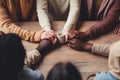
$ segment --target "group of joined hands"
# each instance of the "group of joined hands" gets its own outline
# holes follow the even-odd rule
[[[89,43],[87,43],[85,42],[89,39],[88,35],[90,35],[85,32],[78,31],[74,30],[68,31],[65,35],[61,33],[56,33],[56,32],[52,30],[47,30],[49,31],[45,31],[41,34],[40,38],[41,36],[41,41],[39,43],[38,47],[36,48],[41,54],[42,55],[46,54],[47,53],[54,48],[59,45],[65,44],[69,45],[67,46],[76,50],[82,51],[86,51],[90,49],[88,49],[89,47]],[[0,31],[0,34],[6,34],[4,32]]]
[[[83,51],[87,51],[88,49],[86,48],[89,48],[89,43],[86,43],[86,42],[89,38],[87,33],[85,32],[78,31],[74,30],[69,31],[65,34],[61,33],[58,33],[52,30],[48,30],[50,31],[46,31],[42,33],[41,38],[41,42],[39,43],[44,43],[45,44],[40,44],[41,46],[41,47],[46,45],[47,50],[48,49],[47,51],[49,51],[49,49],[50,49],[57,45],[67,44],[68,46],[68,47],[72,48],[76,50]],[[43,48],[42,50],[45,52],[45,51]],[[48,47],[49,46],[51,47]]]

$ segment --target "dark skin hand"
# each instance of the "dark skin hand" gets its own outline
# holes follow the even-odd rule
[[[6,34],[2,31],[0,31],[0,35]]]
[[[85,31],[87,32],[83,32],[74,30],[73,31],[69,31],[67,35],[67,40],[73,39],[74,38],[78,38],[84,41],[90,40],[89,39],[89,32]]]
[[[57,40],[56,43],[52,43],[51,39],[44,39],[42,40],[41,40],[37,48],[36,48],[40,53],[43,57],[44,56],[49,52],[54,49],[54,48],[59,46],[59,42]]]
[[[69,47],[79,51],[86,51],[91,52],[93,44],[89,43],[86,43],[79,39],[75,38],[74,38],[70,40],[68,40],[68,45]]]

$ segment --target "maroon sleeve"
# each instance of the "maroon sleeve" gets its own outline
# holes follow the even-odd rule
[[[107,18],[105,18],[101,21],[92,26],[91,27],[88,31],[89,31],[89,36],[90,38],[94,38],[98,37],[103,34],[107,33],[111,31],[115,28],[117,23],[118,23],[119,19],[120,11],[120,0],[113,0],[115,1],[108,13],[106,17]]]

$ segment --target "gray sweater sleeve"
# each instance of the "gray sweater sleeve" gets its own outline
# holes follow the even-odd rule
[[[92,53],[97,54],[103,56],[108,57],[110,48],[110,45],[102,44],[93,44],[92,51]]]

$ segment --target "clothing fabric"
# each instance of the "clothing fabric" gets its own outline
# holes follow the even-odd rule
[[[109,56],[110,46],[110,45],[105,44],[107,45],[103,44],[93,44],[92,51],[92,53],[96,54],[107,57]]]
[[[78,20],[79,16],[80,8],[80,4],[81,0],[37,0],[37,10],[39,21],[39,22],[41,26],[44,30],[48,30],[52,29],[52,26],[51,21],[56,20],[62,21],[60,20],[66,20],[66,22],[63,28],[63,31],[67,32],[68,31],[71,29],[74,29]]]
[[[120,79],[120,41],[116,42],[115,43],[111,45],[109,56],[108,64],[109,68],[111,74],[115,76],[116,78]]]
[[[112,73],[106,72],[99,72],[101,73],[97,73],[94,79],[95,80],[119,80],[117,78],[112,75],[110,74]]]
[[[26,53],[25,64],[26,67],[31,67],[31,65],[35,64],[41,59],[41,55],[39,51],[35,49]]]
[[[92,20],[90,21],[96,20],[94,21],[99,21],[99,22],[91,26],[89,30],[88,28],[88,32],[91,34],[89,34],[90,38],[94,38],[106,33],[111,31],[116,27],[117,27],[118,22],[119,23],[120,7],[120,0],[103,0],[100,6],[97,11],[97,14],[95,15],[93,15],[93,10],[94,6],[93,4],[94,0],[81,0],[81,7],[80,16],[80,20],[84,20],[82,21],[86,20],[86,21],[90,20],[88,21]],[[117,35],[117,32],[116,33]]]
[[[116,28],[114,29],[114,32],[115,34],[120,35],[120,21],[119,21],[119,23]],[[120,20],[120,19],[119,19]]]
[[[113,43],[111,46],[107,45],[104,46],[103,44],[101,45],[98,44],[96,45],[97,44],[93,45],[92,52],[93,52],[100,55],[107,56],[108,56],[108,62],[109,72],[102,72],[102,73],[95,77],[97,78],[94,80],[115,80],[111,78],[113,77],[111,77],[109,76],[111,79],[108,79],[106,77],[108,77],[108,74],[109,73],[113,75],[113,76],[117,78],[117,80],[120,80],[120,41],[116,41],[118,42]],[[103,79],[106,74],[107,76],[104,78],[106,79]]]
[[[41,33],[44,31],[42,30],[35,32],[29,30],[25,30],[21,28],[21,27],[14,24],[13,22],[17,22],[28,21],[35,21],[37,20],[36,5],[36,0],[0,0],[0,28],[1,28],[3,32],[8,33],[14,33],[19,35],[22,39],[27,40],[33,42],[39,42],[40,40]]]
[[[25,62],[24,68],[23,71],[19,72],[18,79],[19,80],[44,80],[44,77],[41,71],[37,70],[34,70],[30,69],[32,65],[36,64],[41,58],[41,55],[38,50],[35,49],[35,50],[30,51],[26,53]]]
[[[24,68],[23,71],[19,72],[18,79],[19,80],[44,80],[44,78],[42,72],[41,72],[38,70],[33,71],[33,70],[28,68]]]

